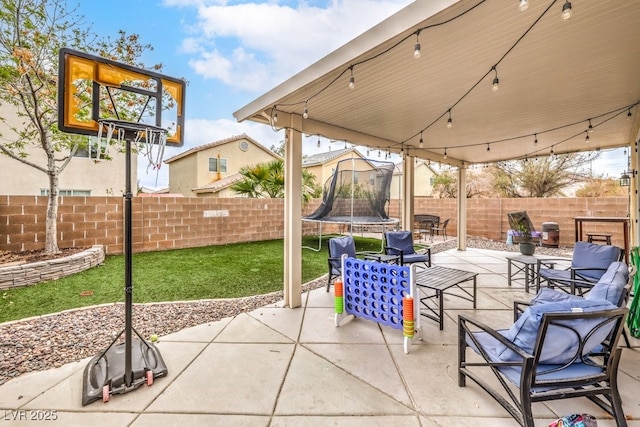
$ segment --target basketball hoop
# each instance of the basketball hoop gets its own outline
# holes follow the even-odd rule
[[[131,122],[114,119],[98,119],[99,124],[98,137],[100,141],[104,135],[108,147],[115,136],[120,144],[125,140],[129,140],[135,144],[137,150],[148,159],[149,163],[147,167],[147,173],[150,167],[159,173],[163,158],[165,149],[167,142],[168,130],[163,128],[145,123]],[[98,150],[98,161],[100,156],[100,150]]]

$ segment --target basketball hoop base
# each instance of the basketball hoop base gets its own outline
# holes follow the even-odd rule
[[[168,374],[168,370],[158,349],[153,343],[144,340],[134,339],[131,346],[131,362],[132,380],[130,385],[126,384],[126,353],[125,343],[113,344],[104,352],[90,360],[83,373],[83,386],[82,405],[84,406],[101,399],[106,403],[112,394],[123,394],[134,390],[144,384],[151,385],[154,379]]]

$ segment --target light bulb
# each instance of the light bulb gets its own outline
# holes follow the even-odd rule
[[[491,145],[487,144],[487,152],[490,152],[490,146]]]
[[[414,54],[413,54],[415,59],[419,59],[421,56],[421,48],[420,43],[416,43],[414,47]]]
[[[497,76],[493,79],[492,87],[493,91],[497,91],[499,88],[499,80]]]
[[[422,134],[419,141],[419,148],[423,148],[424,144],[422,136]]]
[[[528,9],[528,0],[520,0],[519,3],[519,9],[520,11],[524,11]]]
[[[351,76],[349,82],[349,87],[350,89],[354,89],[355,87],[355,80],[353,76]]]
[[[318,137],[317,143],[317,147],[320,148],[321,146],[321,142],[319,138]]]
[[[565,2],[562,8],[562,13],[561,15],[563,20],[568,20],[572,15],[572,8],[571,3],[567,0],[565,0]]]
[[[630,110],[629,108],[627,116],[627,120],[631,120],[632,116],[632,114]]]
[[[451,129],[453,125],[452,124],[452,119],[450,116],[447,121],[447,123],[446,127],[449,129]]]
[[[587,145],[590,141],[590,139],[588,133],[587,134],[585,138],[585,143],[587,143]]]
[[[444,151],[443,159],[447,159],[447,152],[446,147]]]
[[[593,133],[594,129],[590,120],[589,118],[589,123],[587,132],[589,133]]]
[[[273,122],[276,123],[278,122],[278,115],[276,111],[273,116]]]
[[[535,134],[534,137],[534,144],[537,144],[538,143],[537,134]]]
[[[306,106],[305,106],[303,114],[303,118],[306,119],[309,117],[308,112],[308,110]]]

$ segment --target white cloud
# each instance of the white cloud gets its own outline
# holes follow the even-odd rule
[[[221,2],[212,2],[207,6],[198,6],[198,22],[193,24],[192,37],[182,45],[191,52],[199,51],[198,57],[191,60],[190,64],[197,73],[207,78],[216,78],[229,85],[241,89],[253,91],[266,90],[306,67],[407,5],[411,0],[334,0],[325,7],[308,6],[303,1],[295,8],[273,2],[247,2],[240,4],[226,5]],[[167,0],[166,4],[181,5],[193,5],[198,2],[185,0]],[[211,70],[218,65],[223,65],[222,70]]]

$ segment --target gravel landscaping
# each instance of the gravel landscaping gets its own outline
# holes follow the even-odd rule
[[[0,385],[27,372],[45,370],[95,355],[106,348],[124,327],[124,304],[117,303],[97,307],[80,309],[34,318],[0,324]],[[283,300],[282,291],[269,294],[238,299],[208,300],[189,302],[146,304],[136,305],[134,311],[134,326],[144,338],[154,334],[162,336],[193,326],[215,321],[259,308]],[[517,245],[508,246],[503,243],[484,239],[468,239],[467,247],[474,248],[519,252]],[[535,253],[552,256],[571,256],[572,248],[538,248]],[[435,243],[431,250],[435,253],[456,247],[456,239],[441,243]],[[325,286],[327,281],[325,276],[303,285],[303,292]]]

